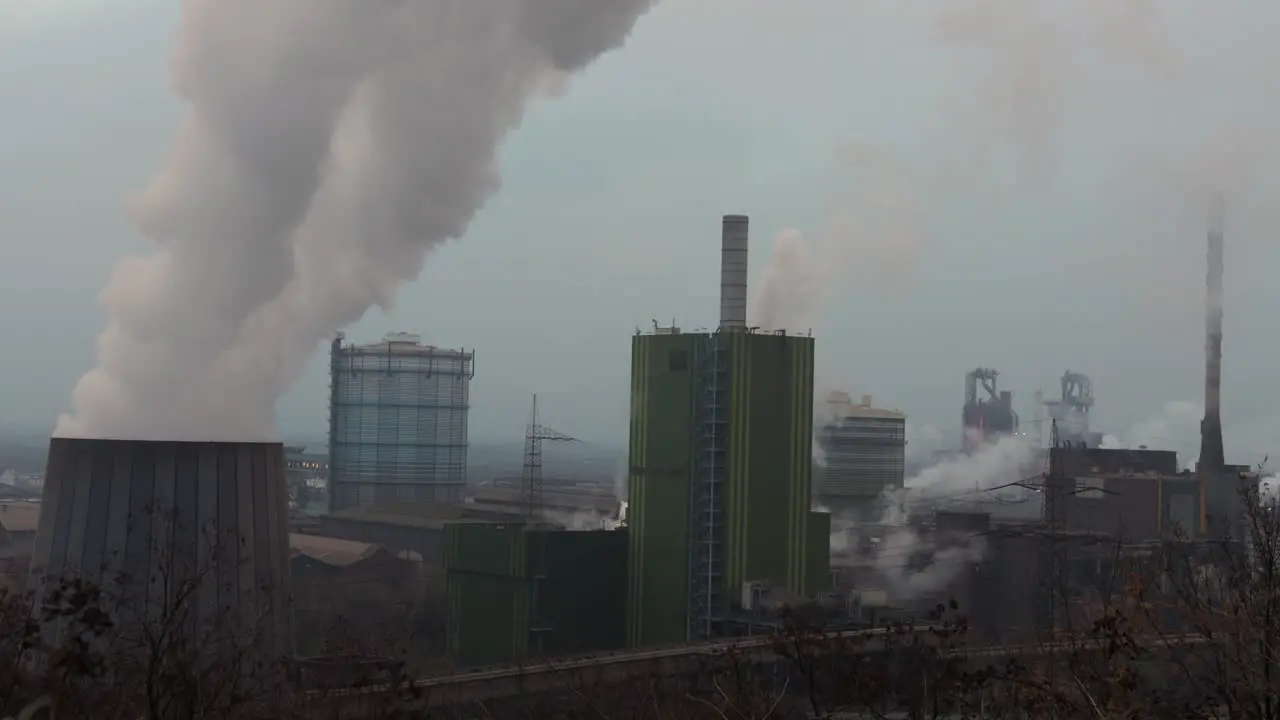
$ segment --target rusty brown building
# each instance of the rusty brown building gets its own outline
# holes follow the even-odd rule
[[[1121,594],[1130,575],[1147,564],[1161,541],[1194,535],[1200,500],[1200,487],[1193,473],[1180,471],[1173,451],[1082,448],[1055,448],[1042,487],[1042,514],[1039,522],[998,525],[987,531],[984,556],[959,592],[968,599],[974,629],[988,640],[1008,641],[1014,637],[1040,639],[1087,620],[1091,608],[1104,607]]]
[[[1200,487],[1193,472],[1179,471],[1175,452],[1169,451],[1141,450],[1055,448],[1052,452],[1053,471],[1045,480],[1045,521],[1057,530],[1105,534],[1122,543],[1146,542],[1181,534],[1195,534],[1200,503]]]
[[[413,638],[408,632],[423,611],[424,587],[420,562],[394,554],[385,548],[368,543],[302,534],[290,534],[289,540],[298,654],[304,657],[322,654],[338,654],[368,650],[348,646],[360,642],[380,645],[393,639],[413,641],[416,646],[427,644],[427,638]]]
[[[21,501],[0,502],[0,588],[16,591],[26,588],[34,541],[39,522],[40,504],[35,502]]]

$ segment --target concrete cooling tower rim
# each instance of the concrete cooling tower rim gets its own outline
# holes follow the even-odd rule
[[[276,440],[221,440],[161,439],[145,439],[126,437],[100,436],[61,436],[55,435],[50,439],[50,443],[81,442],[95,442],[136,445],[211,446],[279,446],[283,449],[284,441]]]
[[[53,438],[50,444],[40,521],[32,557],[32,581],[39,595],[47,591],[51,581],[75,577],[114,590],[108,603],[128,614],[138,609],[156,613],[170,601],[154,579],[161,570],[199,581],[199,615],[213,619],[231,614],[266,624],[254,629],[265,634],[273,651],[286,655],[292,647],[288,534],[288,504],[283,443]]]

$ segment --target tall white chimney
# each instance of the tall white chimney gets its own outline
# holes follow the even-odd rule
[[[722,221],[722,249],[720,309],[720,329],[725,330],[733,330],[740,331],[746,329],[747,307],[749,221],[747,215],[724,215]]]

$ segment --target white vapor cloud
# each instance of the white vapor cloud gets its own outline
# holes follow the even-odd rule
[[[388,308],[401,286],[417,277],[431,248],[464,234],[473,217],[498,188],[497,153],[502,139],[519,123],[530,98],[564,90],[564,78],[622,42],[653,0],[274,0],[270,2],[184,0],[172,70],[174,90],[188,103],[188,112],[156,176],[128,207],[134,223],[156,246],[152,254],[122,261],[100,296],[110,319],[97,344],[98,364],[74,388],[74,412],[60,420],[57,435],[225,440],[274,438],[274,401],[289,387],[319,343],[375,306]]]
[[[1026,439],[1016,436],[1005,436],[969,455],[962,455],[933,465],[907,480],[903,489],[886,494],[882,499],[883,509],[878,518],[870,523],[860,523],[849,517],[832,517],[831,551],[837,556],[850,553],[861,545],[867,546],[869,554],[862,559],[877,571],[890,592],[899,601],[907,601],[945,588],[968,563],[980,559],[986,548],[981,538],[975,537],[956,547],[940,548],[909,524],[909,517],[920,512],[978,500],[1001,500],[1016,502],[1026,499],[1030,491],[1009,484],[1025,481],[1036,465],[1037,448]],[[917,555],[931,556],[925,564],[912,566],[909,562]]]

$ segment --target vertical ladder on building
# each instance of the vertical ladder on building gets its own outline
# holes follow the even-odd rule
[[[712,331],[696,355],[696,415],[694,468],[690,483],[690,542],[687,639],[693,641],[713,638],[722,601],[723,527],[722,521],[725,490],[727,436],[728,364],[727,334]]]
[[[340,483],[345,480],[346,460],[344,453],[344,438],[339,435],[339,408],[341,400],[342,342],[345,337],[343,332],[337,332],[331,342],[330,355],[328,448],[329,468],[327,486],[327,511],[339,510],[347,504]]]

